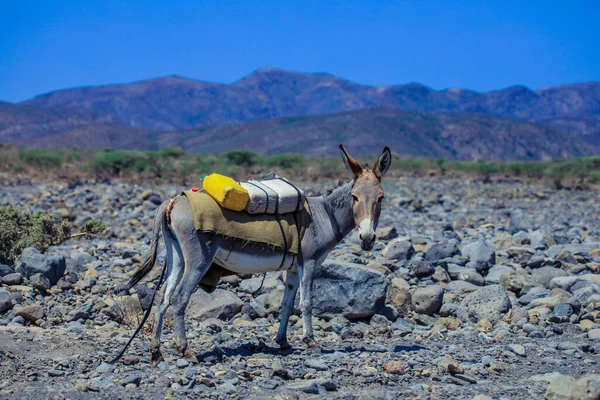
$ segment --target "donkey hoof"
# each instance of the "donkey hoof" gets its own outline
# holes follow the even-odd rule
[[[292,347],[287,340],[277,341],[278,345],[279,344],[281,352],[282,351],[283,351],[291,349]]]
[[[318,343],[315,341],[313,337],[303,337],[303,342],[307,344],[307,349],[313,349],[319,347]]]
[[[161,350],[151,351],[151,363],[155,365],[163,361],[164,361],[164,359],[162,353],[159,351]]]

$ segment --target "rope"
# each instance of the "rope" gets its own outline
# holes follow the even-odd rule
[[[139,332],[145,323],[149,316],[157,291],[163,280],[167,267],[167,263],[166,260],[159,280],[157,284],[154,289],[150,304],[140,324],[129,340],[118,355],[111,361],[108,363],[114,364],[123,356],[129,346],[132,342],[135,337]]]

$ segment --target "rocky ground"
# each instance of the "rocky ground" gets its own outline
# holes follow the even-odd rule
[[[0,192],[0,205],[15,204],[30,210],[46,210],[71,219],[77,227],[90,218],[102,219],[110,228],[105,236],[91,240],[76,239],[41,254],[30,248],[15,265],[0,267],[0,398],[162,398],[166,397],[257,398],[419,398],[536,399],[599,398],[600,309],[600,204],[597,191],[556,191],[532,183],[402,178],[385,181],[386,196],[375,249],[361,253],[354,234],[336,248],[320,271],[316,286],[315,335],[322,347],[309,349],[301,342],[302,322],[297,310],[290,323],[291,350],[280,353],[274,341],[283,286],[281,273],[269,274],[259,292],[261,276],[228,277],[211,296],[197,291],[188,310],[188,338],[198,357],[183,359],[174,348],[168,319],[162,336],[165,361],[155,366],[149,360],[149,327],[145,329],[116,366],[106,364],[123,346],[149,304],[153,283],[148,282],[121,296],[113,290],[125,281],[147,252],[153,213],[159,203],[182,190],[176,186],[150,187],[110,183],[76,182],[69,184],[4,185]],[[304,188],[317,194],[330,185],[310,184]]]

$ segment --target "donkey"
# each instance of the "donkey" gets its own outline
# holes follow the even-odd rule
[[[358,227],[360,244],[363,250],[371,250],[376,239],[375,230],[378,224],[384,192],[380,181],[390,167],[392,158],[390,150],[386,145],[372,169],[364,168],[340,145],[343,160],[353,175],[353,180],[325,195],[306,198],[311,215],[297,257],[290,256],[282,262],[283,253],[265,251],[257,247],[244,246],[238,241],[212,234],[197,232],[194,227],[189,204],[185,196],[179,195],[158,207],[154,220],[150,254],[127,284],[127,288],[132,288],[151,272],[155,264],[161,227],[168,257],[163,272],[165,280],[156,309],[153,336],[151,343],[151,354],[153,363],[162,360],[160,348],[161,329],[165,313],[170,304],[174,309],[174,329],[176,347],[186,358],[194,353],[189,351],[185,330],[184,314],[191,295],[197,289],[202,278],[213,262],[235,273],[242,274],[266,272],[281,269],[287,269],[286,283],[280,316],[280,325],[275,339],[282,350],[290,348],[287,338],[287,327],[298,287],[301,288],[301,310],[303,318],[303,341],[310,346],[315,346],[312,323],[313,281],[316,268],[324,261],[328,254],[354,227]],[[113,362],[123,354],[124,350]]]

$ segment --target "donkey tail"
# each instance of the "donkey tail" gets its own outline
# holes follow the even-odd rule
[[[132,288],[151,272],[155,265],[158,249],[161,226],[162,227],[164,223],[166,226],[168,208],[172,207],[173,198],[169,202],[165,202],[160,205],[156,212],[153,223],[153,234],[148,256],[136,271],[122,291],[126,291]]]

